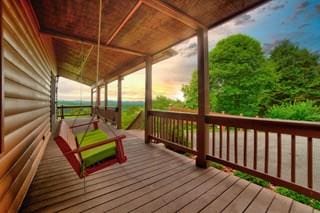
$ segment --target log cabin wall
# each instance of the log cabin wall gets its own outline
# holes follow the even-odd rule
[[[51,134],[50,129],[50,103],[51,73],[56,74],[56,68],[51,39],[40,35],[38,31],[38,27],[33,15],[25,0],[2,0],[2,24],[3,42],[2,46],[3,54],[4,90],[4,126],[1,127],[4,134],[3,149],[0,155],[0,212],[14,212],[18,210],[32,180]]]

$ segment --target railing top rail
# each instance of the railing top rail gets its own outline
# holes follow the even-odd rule
[[[93,106],[89,105],[81,105],[83,106],[78,105],[74,106],[70,105],[60,105],[56,107],[59,108],[63,108],[61,107],[66,108],[90,108]]]
[[[195,113],[178,112],[168,111],[154,110],[152,110],[148,112],[149,115],[154,116],[165,117],[170,118],[183,120],[187,120],[196,121],[197,119],[197,114]]]
[[[259,130],[263,131],[276,132],[285,134],[289,134],[308,137],[320,138],[320,122],[295,121],[291,120],[272,119],[264,118],[255,118],[239,116],[230,115],[216,114],[212,113],[212,114],[206,116],[206,122],[212,124],[222,125],[226,126],[242,128]]]

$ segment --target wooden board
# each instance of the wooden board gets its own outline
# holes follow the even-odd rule
[[[2,63],[4,82],[4,97],[1,101],[5,106],[0,108],[4,113],[5,126],[1,125],[3,129],[4,139],[0,157],[0,212],[16,212],[20,206],[35,174],[39,163],[41,159],[47,143],[51,135],[50,128],[50,75],[57,73],[55,63],[53,49],[50,38],[40,37],[37,29],[35,20],[31,17],[29,12],[24,9],[24,5],[19,1],[0,1],[3,8],[3,12],[1,17],[3,37],[1,48],[3,52],[3,65]]]
[[[161,145],[147,144],[141,139],[128,134],[128,138],[124,142],[124,148],[129,161],[124,164],[111,166],[86,178],[86,187],[84,192],[83,180],[79,179],[66,162],[54,142],[50,142],[40,166],[23,205],[22,212],[40,211],[85,212],[126,212],[130,211],[137,212],[191,212],[216,210],[230,212],[251,212],[275,210],[283,204],[282,200],[292,205],[292,211],[311,210],[302,204],[296,204],[290,200],[261,187],[213,168],[204,169],[196,168],[194,160],[168,150]],[[108,129],[101,123],[100,128]],[[60,161],[61,169],[56,163]],[[286,212],[281,210],[278,212]]]

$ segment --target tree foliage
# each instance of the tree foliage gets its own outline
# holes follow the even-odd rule
[[[279,105],[275,105],[268,109],[267,114],[266,112],[266,117],[273,118],[283,119],[294,120],[316,121],[320,121],[320,107],[316,106],[313,101],[304,101],[306,102],[292,103],[286,103],[286,102]]]
[[[159,96],[157,96],[152,102],[152,108],[154,109],[163,110],[167,110],[171,107],[182,107],[183,105],[183,103],[182,102],[178,100],[174,100],[161,95]]]
[[[224,111],[229,114],[242,114],[250,116],[260,115],[263,116],[267,111],[270,115],[270,110],[273,105],[277,105],[282,109],[286,108],[290,111],[292,105],[297,108],[302,107],[308,108],[310,104],[307,100],[312,100],[312,106],[320,104],[320,72],[319,55],[312,53],[306,49],[302,49],[289,41],[284,41],[278,44],[273,50],[269,56],[264,54],[260,44],[257,40],[245,35],[240,34],[230,36],[218,42],[214,49],[209,52],[209,62],[210,102],[211,111],[220,112]],[[182,89],[184,93],[186,107],[194,109],[197,108],[197,74],[194,70],[191,80],[188,85],[184,85]],[[274,111],[278,110],[275,106]]]
[[[265,60],[262,49],[259,42],[245,35],[238,34],[229,37],[218,42],[215,48],[210,52],[209,57],[210,104],[211,110],[219,112],[224,111],[230,114],[238,114],[242,113],[246,115],[256,115],[265,103],[268,103],[269,92],[275,80],[275,76],[272,72],[272,65]],[[196,72],[194,72],[190,84],[182,86],[186,101],[186,106],[192,108],[196,108],[197,98],[197,77]]]
[[[297,101],[314,100],[319,103],[320,101],[320,73],[319,56],[305,49],[300,48],[294,44],[287,40],[285,40],[278,45],[271,53],[270,59],[275,65],[275,70],[279,77],[277,84],[277,86],[273,92],[273,103],[277,103],[288,102],[292,103]]]

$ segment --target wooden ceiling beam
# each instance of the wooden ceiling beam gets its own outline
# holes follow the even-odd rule
[[[207,27],[203,24],[198,21],[189,15],[165,3],[159,0],[139,0],[143,3],[148,6],[153,8],[166,15],[171,17],[194,29],[194,30],[203,29],[207,29]]]
[[[54,31],[45,29],[40,29],[40,33],[44,35],[46,35],[55,38],[68,41],[82,43],[86,44],[91,45],[97,46],[97,42],[93,40],[81,38],[73,35],[69,35]],[[102,43],[100,46],[101,48],[115,51],[123,53],[128,54],[139,56],[145,56],[146,54],[136,51],[127,49],[125,48],[118,47],[107,45]]]
[[[140,7],[142,3],[142,2],[143,1],[139,0],[137,3],[132,9],[129,13],[123,20],[114,32],[113,32],[111,36],[108,40],[106,44],[109,45],[110,45],[113,40],[121,30],[126,24],[129,20]]]

